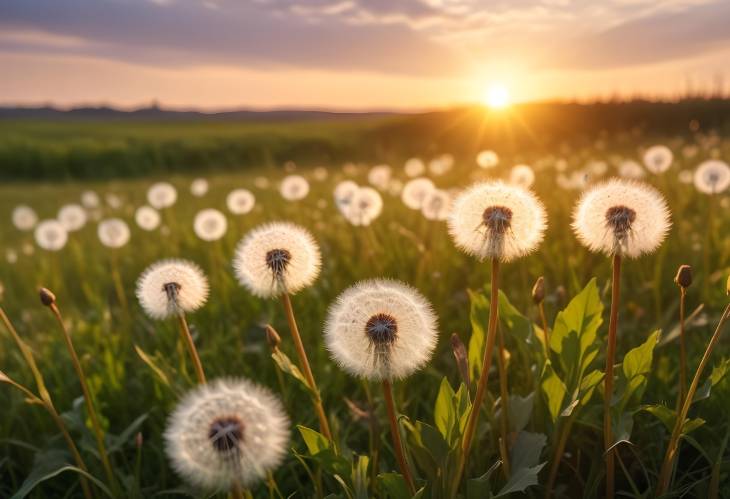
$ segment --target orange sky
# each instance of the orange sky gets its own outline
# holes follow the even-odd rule
[[[348,109],[421,109],[482,100],[488,86],[499,82],[508,88],[513,100],[605,98],[615,94],[675,97],[689,89],[710,91],[725,85],[730,57],[730,32],[721,20],[730,18],[730,1],[670,0],[661,3],[642,0],[519,0],[512,2],[459,0],[311,0],[304,4],[290,0],[206,0],[5,0],[0,7],[0,66],[7,69],[0,81],[1,103],[76,105],[105,103],[127,107],[159,102],[164,106],[214,109],[238,107],[294,107]]]

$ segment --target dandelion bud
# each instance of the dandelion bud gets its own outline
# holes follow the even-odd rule
[[[270,325],[265,325],[265,329],[267,341],[272,351],[276,351],[278,349],[281,342],[281,338],[275,329]]]
[[[467,387],[470,385],[470,380],[468,366],[468,358],[466,349],[464,344],[456,332],[451,335],[451,343],[452,349],[461,378]]]
[[[55,303],[56,299],[55,294],[46,288],[41,288],[39,291],[40,301],[41,299],[42,304],[49,307]]]
[[[687,265],[681,265],[678,269],[677,273],[674,280],[675,283],[682,288],[687,289],[692,283],[692,270],[691,266]]]
[[[540,276],[536,281],[532,289],[532,298],[533,302],[537,305],[543,302],[545,298],[545,294],[544,277]]]
[[[137,433],[135,436],[135,444],[136,448],[140,449],[142,447],[144,439],[143,440],[143,436],[141,432],[137,432]]]

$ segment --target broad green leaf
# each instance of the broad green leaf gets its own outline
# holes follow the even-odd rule
[[[471,304],[470,311],[470,319],[472,331],[469,341],[468,350],[468,361],[470,377],[471,380],[478,380],[482,365],[485,345],[486,333],[486,327],[489,315],[489,302],[486,296],[482,293],[476,291],[468,290]]]
[[[456,417],[454,410],[453,402],[455,394],[446,377],[444,377],[441,383],[434,410],[434,418],[436,426],[446,441],[449,441],[456,421]]]
[[[547,435],[522,431],[519,432],[511,449],[511,453],[510,462],[513,475],[522,468],[531,468],[539,464],[542,451],[546,444],[547,440]]]
[[[320,433],[307,427],[298,424],[297,427],[304,440],[310,455],[314,456],[321,452],[330,449],[330,442]]]
[[[545,463],[543,463],[533,467],[527,468],[521,468],[513,473],[508,481],[498,493],[493,497],[496,498],[503,497],[516,492],[522,492],[529,487],[538,484],[538,475]]]
[[[277,348],[271,355],[272,358],[280,369],[284,372],[292,376],[300,382],[306,390],[312,393],[312,390],[298,367],[293,363],[291,361],[287,355]]]
[[[730,371],[730,359],[724,359],[719,366],[714,367],[712,373],[699,389],[697,390],[693,399],[693,403],[704,399],[708,398],[713,387],[723,380]]]
[[[394,499],[410,499],[411,497],[405,480],[403,476],[397,473],[382,473],[378,475],[378,482],[385,498]]]
[[[621,412],[619,415],[614,414],[611,419],[613,443],[608,447],[610,449],[623,442],[630,442],[630,439],[633,427],[633,412]]]
[[[533,411],[534,403],[534,392],[532,392],[525,397],[522,397],[518,395],[510,395],[509,402],[510,430],[514,432],[518,432],[524,429],[529,422]]]
[[[467,499],[490,499],[492,496],[490,482],[491,477],[494,472],[501,465],[501,461],[497,461],[481,476],[477,478],[467,480],[467,493],[466,495]]]
[[[563,382],[557,375],[553,369],[551,363],[547,361],[543,370],[541,383],[541,387],[546,399],[548,408],[552,421],[555,422],[561,411],[563,401],[566,394],[566,388]]]
[[[536,327],[531,320],[523,315],[512,305],[507,296],[500,289],[499,294],[499,318],[501,322],[505,327],[505,331],[516,339],[516,343],[520,349],[527,348],[532,359],[539,359],[541,365],[544,358],[544,354],[543,345],[536,335]]]
[[[673,410],[663,405],[659,404],[653,405],[645,405],[640,408],[640,410],[647,412],[651,414],[661,421],[670,432],[673,430],[676,420],[676,411]]]
[[[660,335],[660,331],[656,329],[643,344],[631,350],[625,355],[622,366],[623,373],[628,381],[639,375],[647,375],[651,370],[654,349],[658,341]]]
[[[353,465],[352,477],[353,491],[355,499],[368,499],[368,487],[369,477],[368,473],[369,463],[369,456],[359,455],[361,456],[357,456],[357,460]]]

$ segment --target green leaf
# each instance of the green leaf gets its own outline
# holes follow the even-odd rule
[[[555,422],[561,411],[563,401],[566,394],[565,384],[557,375],[553,369],[551,363],[547,361],[543,370],[541,384],[541,388],[546,398],[548,408],[552,421]]]
[[[708,398],[713,387],[723,380],[730,371],[730,359],[725,359],[722,363],[714,368],[710,376],[696,392],[692,403]]]
[[[660,331],[656,329],[643,344],[631,350],[625,355],[622,366],[623,373],[627,380],[631,380],[637,376],[643,375],[647,375],[651,370],[653,355],[653,351],[658,341],[660,335]]]
[[[275,349],[271,356],[279,368],[285,373],[290,375],[299,381],[308,392],[313,393],[309,385],[298,367],[293,363],[291,361],[288,356],[279,349]]]
[[[538,475],[545,463],[543,463],[533,467],[527,468],[522,468],[513,472],[508,481],[498,493],[494,497],[495,499],[501,497],[517,492],[522,492],[529,487],[538,484]]]
[[[392,499],[410,499],[411,497],[405,480],[403,476],[397,473],[382,473],[378,475],[378,482],[384,497]]]
[[[439,431],[446,441],[449,441],[456,421],[453,402],[455,394],[446,377],[444,377],[441,383],[438,396],[435,404],[434,415],[435,424]]]
[[[368,499],[368,479],[369,457],[367,456],[362,455],[357,456],[357,460],[353,465],[352,480],[354,497],[357,499]]]
[[[517,434],[514,444],[512,445],[510,462],[513,474],[521,468],[530,468],[539,464],[542,451],[546,444],[547,440],[547,435],[522,431]]]
[[[298,424],[297,427],[304,440],[310,455],[314,456],[326,450],[330,449],[330,442],[320,433],[307,427]]]
[[[640,410],[647,412],[651,414],[661,421],[670,432],[673,430],[676,420],[676,411],[660,404],[654,405],[645,405],[640,408]]]
[[[482,365],[485,345],[486,333],[485,325],[487,324],[489,315],[489,301],[485,295],[476,291],[468,290],[471,304],[470,311],[470,319],[472,331],[469,341],[468,352],[468,360],[470,379],[477,380],[479,377]]]
[[[171,383],[168,377],[163,368],[160,367],[154,359],[145,352],[138,346],[134,345],[135,350],[138,355],[143,362],[149,366],[159,379],[165,386],[170,387]]]
[[[69,464],[69,460],[70,456],[64,451],[56,450],[50,450],[36,455],[34,461],[33,467],[23,483],[10,499],[23,499],[42,482],[51,479],[64,472],[71,471],[79,474],[85,477],[95,484],[98,488],[108,496],[114,497],[104,484],[88,473],[73,465]]]
[[[525,346],[529,351],[530,355],[534,360],[538,360],[541,366],[544,356],[544,351],[542,343],[535,333],[537,328],[531,320],[519,312],[512,304],[504,292],[500,289],[499,294],[499,319],[505,327],[504,330],[516,339],[516,345],[522,350]]]
[[[630,443],[630,439],[634,423],[633,418],[633,412],[622,412],[619,414],[613,416],[611,420],[613,441],[609,448],[610,449],[623,442]]]
[[[466,495],[467,499],[488,499],[492,497],[490,482],[492,475],[501,464],[501,461],[497,461],[481,476],[477,478],[467,480],[467,493]]]
[[[529,422],[533,411],[534,403],[534,392],[532,392],[525,397],[522,397],[518,395],[509,395],[509,402],[510,430],[513,432],[518,432],[524,429]]]

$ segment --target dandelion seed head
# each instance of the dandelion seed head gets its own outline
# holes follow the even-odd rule
[[[350,203],[344,206],[341,210],[346,219],[354,226],[367,226],[380,216],[383,206],[383,201],[381,196],[375,189],[368,187],[362,187],[356,191]]]
[[[313,177],[316,181],[321,182],[325,181],[328,177],[329,173],[327,168],[323,166],[319,166],[314,169],[312,173]]]
[[[277,468],[284,459],[289,441],[289,421],[279,400],[268,390],[244,379],[219,379],[194,389],[186,395],[169,417],[164,435],[166,453],[175,471],[192,485],[210,491],[225,491],[237,486],[248,487],[265,478],[267,474]]]
[[[374,166],[369,170],[368,175],[368,182],[375,187],[381,190],[385,190],[387,187],[391,179],[392,173],[391,167],[387,165],[383,164]]]
[[[90,209],[98,208],[100,204],[100,199],[97,193],[91,190],[87,190],[82,193],[80,199],[83,206]]]
[[[533,184],[535,180],[535,174],[533,170],[530,166],[523,164],[515,166],[511,169],[509,183],[522,187],[524,189],[529,189]]]
[[[456,198],[448,220],[450,233],[456,246],[464,252],[481,260],[488,258],[496,258],[506,262],[528,254],[537,248],[543,238],[546,227],[546,215],[544,207],[534,194],[520,187],[499,182],[484,182],[475,184]]]
[[[256,296],[266,298],[279,296],[285,292],[293,294],[312,284],[317,277],[321,266],[321,254],[316,242],[307,230],[297,225],[285,222],[274,222],[257,227],[248,233],[238,244],[233,262],[236,275],[240,283]]]
[[[444,154],[429,161],[428,169],[431,174],[436,176],[440,176],[445,174],[453,168],[454,160],[453,156],[449,154]]]
[[[435,188],[433,182],[429,179],[425,177],[420,177],[408,181],[403,187],[401,194],[401,199],[408,208],[416,210],[420,210],[424,202],[428,196]]]
[[[639,179],[645,177],[646,173],[644,169],[640,164],[635,161],[631,160],[627,160],[620,163],[618,170],[619,176],[626,179]]]
[[[448,192],[439,189],[435,189],[426,196],[421,208],[422,213],[426,219],[433,220],[442,221],[447,219],[452,207],[452,199]]]
[[[196,197],[201,197],[206,195],[209,189],[209,184],[207,180],[203,178],[196,178],[191,182],[190,189],[191,194]]]
[[[50,251],[59,251],[65,246],[68,240],[68,235],[67,231],[61,223],[56,220],[43,220],[35,228],[34,235],[37,245],[41,248]]]
[[[166,182],[159,182],[152,185],[147,192],[147,198],[149,205],[156,209],[160,210],[174,205],[177,199],[177,191],[174,186]]]
[[[429,302],[415,289],[398,281],[379,279],[361,281],[344,291],[329,309],[324,332],[326,345],[333,359],[346,371],[355,376],[378,380],[406,377],[425,365],[431,357],[437,342],[438,330],[437,319]]]
[[[215,209],[210,208],[199,211],[194,218],[193,228],[196,235],[201,239],[205,241],[214,241],[219,239],[224,236],[227,230],[227,220],[224,214]]]
[[[190,261],[177,259],[169,259],[159,261],[149,266],[140,276],[137,281],[136,295],[146,314],[153,319],[164,319],[176,315],[181,312],[191,312],[196,310],[206,303],[209,291],[208,280],[200,267]]]
[[[159,212],[153,208],[145,205],[138,208],[135,212],[135,222],[140,228],[146,231],[153,231],[160,225],[161,219]]]
[[[665,172],[670,168],[673,161],[673,153],[669,148],[663,145],[655,145],[646,150],[643,157],[644,164],[649,171],[655,174],[659,174]]]
[[[123,205],[123,202],[120,196],[113,193],[109,193],[105,196],[105,200],[108,206],[114,210],[120,209]]]
[[[405,162],[404,167],[404,171],[407,176],[412,178],[417,177],[424,174],[426,170],[426,166],[422,160],[418,158],[410,158]]]
[[[499,163],[499,159],[497,154],[493,151],[489,150],[484,150],[479,153],[476,158],[476,161],[479,167],[485,169],[490,169],[494,167]]]
[[[85,210],[79,204],[70,204],[62,206],[57,215],[57,219],[64,227],[69,232],[80,230],[86,223],[88,218]]]
[[[97,234],[99,239],[103,245],[112,248],[120,248],[127,244],[130,238],[130,230],[126,222],[118,218],[112,218],[101,221],[98,225]]]
[[[255,196],[248,189],[235,189],[229,193],[226,199],[226,204],[229,211],[235,215],[243,215],[248,213],[255,207]]]
[[[282,181],[280,185],[280,193],[285,200],[292,201],[297,201],[305,198],[308,194],[310,189],[309,182],[303,177],[299,175],[287,175]]]
[[[695,171],[693,179],[696,189],[700,192],[711,195],[722,193],[730,187],[730,166],[722,160],[707,160],[700,164]]]
[[[338,207],[341,211],[350,204],[350,203],[359,189],[359,186],[353,180],[345,180],[338,183],[335,187],[333,194],[333,196]]]
[[[610,256],[617,254],[632,258],[655,251],[663,241],[671,225],[669,212],[665,200],[658,191],[647,185],[633,181],[614,179],[598,185],[585,192],[574,210],[572,226],[579,240],[592,251],[605,253]]]
[[[11,217],[13,225],[19,230],[24,231],[30,231],[38,224],[38,217],[35,211],[31,207],[24,205],[17,205],[13,211]]]

